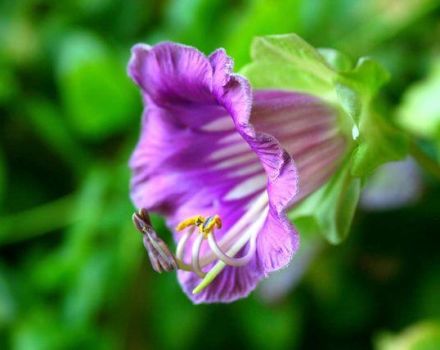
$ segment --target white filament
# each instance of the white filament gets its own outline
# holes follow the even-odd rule
[[[245,228],[257,218],[263,216],[265,219],[265,215],[263,213],[264,208],[268,206],[268,196],[265,190],[256,200],[249,209],[228,231],[221,239],[219,245],[223,251],[227,250],[231,246],[237,235],[241,234]],[[218,257],[212,251],[204,256],[200,259],[201,265],[204,266],[208,265],[214,261]]]
[[[230,257],[224,253],[218,245],[215,238],[212,232],[208,237],[208,242],[211,249],[217,256],[219,259],[228,265],[237,267],[246,265],[253,257],[256,250],[256,235],[253,235],[250,239],[250,245],[248,251],[244,257],[236,258]]]
[[[182,236],[178,243],[176,251],[176,258],[180,269],[195,272],[202,280],[207,275],[202,269],[216,260],[215,270],[217,275],[227,265],[236,267],[243,266],[250,262],[256,251],[256,241],[259,233],[266,219],[269,209],[267,192],[263,192],[250,207],[246,212],[223,237],[219,243],[215,238],[214,232],[208,233],[208,242],[210,250],[205,256],[201,257],[201,247],[205,236],[200,232],[191,245],[191,264],[189,265],[184,262],[185,248],[191,235],[196,231],[196,227],[189,228]],[[249,242],[249,247],[245,256],[238,258],[233,257]]]
[[[241,236],[228,251],[227,253],[229,256],[233,256],[239,252],[252,237],[257,236],[264,224],[269,210],[269,206],[266,206],[262,213],[257,220],[253,222],[251,226],[246,230],[246,233]]]
[[[176,250],[176,259],[179,265],[179,268],[184,269],[182,270],[192,271],[192,267],[184,262],[184,253],[186,244],[189,238],[195,230],[195,228],[191,228],[184,233],[178,243]]]
[[[192,264],[193,270],[199,277],[204,278],[205,274],[202,270],[200,266],[200,251],[202,243],[204,238],[203,234],[199,234],[197,238],[195,240],[192,247]]]

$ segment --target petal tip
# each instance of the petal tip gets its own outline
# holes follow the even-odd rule
[[[139,86],[141,86],[141,67],[142,63],[145,58],[144,55],[151,51],[152,47],[147,44],[139,43],[134,45],[131,49],[131,56],[127,68],[127,73],[130,78]]]

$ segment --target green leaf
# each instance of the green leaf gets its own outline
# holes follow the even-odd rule
[[[192,344],[197,340],[198,332],[205,324],[209,323],[207,309],[203,307],[195,307],[176,287],[176,278],[173,274],[161,275],[160,278],[151,278],[150,283],[154,282],[154,286],[145,284],[152,302],[149,306],[148,321],[154,331],[158,336],[154,343],[154,348],[175,350],[182,349],[182,344]],[[166,315],[173,315],[173,321],[172,323]],[[213,328],[205,331],[209,332],[213,330],[216,331],[216,325]]]
[[[300,335],[303,328],[304,320],[302,306],[296,299],[295,303],[290,303],[281,301],[278,305],[265,305],[250,297],[246,302],[234,304],[234,310],[243,328],[243,337],[249,348],[257,350],[270,348],[271,349],[296,349],[300,341]]]
[[[75,328],[83,324],[87,324],[99,310],[103,302],[108,299],[108,289],[111,281],[117,277],[112,270],[111,249],[102,249],[82,258],[81,267],[74,278],[72,279],[67,292],[66,292],[63,306],[65,315],[70,327]]]
[[[248,48],[253,39],[257,35],[282,33],[291,32],[294,27],[297,31],[302,26],[303,18],[303,9],[304,5],[302,1],[294,0],[288,0],[278,1],[275,7],[272,1],[249,0],[243,3],[235,16],[228,16],[226,24],[229,30],[222,28],[222,32],[226,34],[225,47],[230,55],[234,58],[234,63],[236,67],[241,67],[249,62],[249,52]],[[289,12],[289,16],[284,15]]]
[[[329,242],[336,244],[340,243],[348,234],[359,198],[361,180],[351,176],[349,162],[342,169],[334,175],[326,185],[309,197],[303,202],[289,213],[289,217],[298,227],[301,233],[310,234],[320,234],[325,236]]]
[[[440,102],[439,98],[440,84],[440,61],[437,61],[426,78],[410,87],[403,97],[402,103],[397,112],[397,121],[402,127],[418,136],[429,138],[436,138],[440,141]]]
[[[62,113],[58,109],[53,103],[46,99],[36,98],[30,100],[25,104],[28,120],[34,131],[44,142],[66,162],[70,165],[79,176],[83,174],[85,169],[90,162],[89,156],[84,149],[81,143],[74,138],[68,127],[62,117]]]
[[[69,195],[28,210],[0,217],[0,245],[23,241],[42,235],[67,226],[80,220],[72,211],[73,205],[76,199],[75,195]]]
[[[3,265],[0,265],[0,329],[11,323],[16,317],[18,313],[17,300],[16,301],[17,296],[13,294],[13,290],[11,287],[11,279],[8,275],[8,271],[4,267]]]
[[[383,333],[378,336],[376,342],[376,350],[435,350],[440,348],[440,324],[435,321],[424,321],[409,327],[400,334],[396,335],[389,333]]]
[[[16,96],[19,89],[19,85],[17,77],[14,73],[13,69],[10,65],[4,64],[1,60],[0,56],[0,105],[5,104],[11,100]]]
[[[77,133],[84,137],[94,139],[101,139],[117,132],[121,129],[130,125],[130,120],[136,115],[135,111],[138,101],[136,90],[134,86],[126,76],[125,62],[119,61],[118,57],[98,38],[88,33],[76,33],[66,38],[60,50],[58,64],[58,84],[70,124]]]
[[[3,151],[0,147],[0,210],[2,207],[3,203],[3,199],[6,192],[7,178],[7,172],[6,165],[4,157]]]

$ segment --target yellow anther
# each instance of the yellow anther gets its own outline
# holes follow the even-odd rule
[[[202,232],[206,235],[212,232],[215,228],[216,227],[220,229],[222,227],[222,223],[220,218],[218,215],[214,215],[216,216],[209,217],[206,219],[204,223],[200,226],[199,225],[201,232]]]
[[[183,230],[188,227],[192,226],[196,226],[200,227],[205,221],[205,219],[203,216],[197,215],[184,220],[177,225],[176,230],[177,231],[179,232]]]
[[[176,228],[177,231],[181,231],[190,226],[195,226],[199,228],[199,232],[204,235],[205,238],[207,238],[208,234],[213,232],[215,228],[221,229],[222,225],[222,221],[218,215],[211,216],[206,218],[200,215],[198,215],[187,219],[179,223]]]

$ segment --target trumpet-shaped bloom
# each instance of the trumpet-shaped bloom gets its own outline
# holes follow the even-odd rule
[[[155,46],[137,45],[133,48],[128,70],[131,77],[141,90],[145,105],[140,138],[129,163],[132,170],[131,197],[136,206],[159,213],[165,217],[174,234],[177,244],[176,258],[179,265],[178,278],[186,294],[195,302],[229,302],[248,295],[262,278],[288,264],[299,245],[298,233],[286,217],[286,210],[323,184],[335,170],[344,152],[345,140],[338,127],[338,114],[329,106],[313,96],[287,91],[266,90],[253,91],[245,78],[232,73],[232,62],[223,49],[217,50],[208,57],[191,47],[170,43],[162,43]]]

